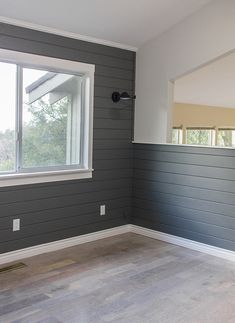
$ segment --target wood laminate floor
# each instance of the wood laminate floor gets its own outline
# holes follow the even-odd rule
[[[27,267],[10,272],[0,274],[0,322],[28,323],[41,322],[54,323],[59,322],[98,323],[112,322],[149,323],[182,322],[186,323],[203,322],[220,323],[235,322],[235,264],[215,257],[134,234],[122,235],[30,258],[23,260]]]

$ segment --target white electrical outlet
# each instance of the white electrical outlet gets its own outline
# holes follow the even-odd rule
[[[19,231],[20,229],[20,219],[13,219],[13,231]]]
[[[106,212],[105,207],[105,205],[100,205],[100,215],[103,216],[104,216]]]

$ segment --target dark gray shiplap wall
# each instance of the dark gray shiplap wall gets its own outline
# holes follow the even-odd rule
[[[133,201],[133,215],[130,221],[134,224],[219,247],[235,250],[235,150],[210,148],[189,147],[166,145],[155,145],[135,144],[134,153],[134,178]]]
[[[95,87],[94,133],[94,158],[93,165],[95,170],[92,179],[4,188],[0,188],[0,253],[113,227],[131,222],[135,224],[224,248],[235,250],[235,151],[223,149],[188,147],[164,145],[152,145],[134,144],[134,182],[132,181],[133,161],[133,151],[131,141],[133,133],[133,103],[114,105],[109,98],[114,90],[134,92],[134,75],[135,53],[119,49],[43,33],[0,23],[0,48],[3,48],[96,64]],[[12,221],[15,217],[21,219],[22,229],[18,232],[12,232]],[[99,204],[107,204],[107,216],[99,217]],[[132,187],[134,208],[132,214]]]
[[[114,90],[133,92],[134,84],[135,52],[100,45],[62,37],[0,23],[0,48],[8,49],[94,64],[96,68],[95,78],[93,167],[95,170],[92,179],[86,180],[57,182],[46,184],[31,185],[18,187],[0,188],[0,253],[87,233],[126,224],[131,214],[132,198],[132,171],[133,153],[131,141],[132,135],[133,106],[132,102],[126,103],[113,104],[110,98]],[[14,218],[21,218],[21,231],[12,233],[12,222]],[[106,204],[106,216],[99,216],[99,204]]]

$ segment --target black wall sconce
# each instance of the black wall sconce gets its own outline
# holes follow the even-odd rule
[[[112,101],[116,103],[120,101],[121,100],[125,101],[129,100],[136,99],[136,96],[135,95],[131,96],[126,92],[122,92],[121,94],[118,92],[113,92],[112,95]]]

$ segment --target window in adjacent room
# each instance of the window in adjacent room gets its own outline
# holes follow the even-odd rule
[[[225,147],[235,147],[235,129],[227,128],[219,128],[217,132],[217,142],[218,146]]]
[[[1,88],[0,115],[0,185],[13,185],[29,183],[91,177],[92,145],[93,90],[94,76],[94,66],[92,65],[9,51],[0,50],[0,84]]]
[[[175,144],[182,144],[182,127],[173,127],[172,130],[172,143]]]
[[[211,146],[215,145],[215,130],[211,128],[195,128],[191,127],[193,128],[187,128],[186,131],[186,144],[191,145],[200,145]]]

